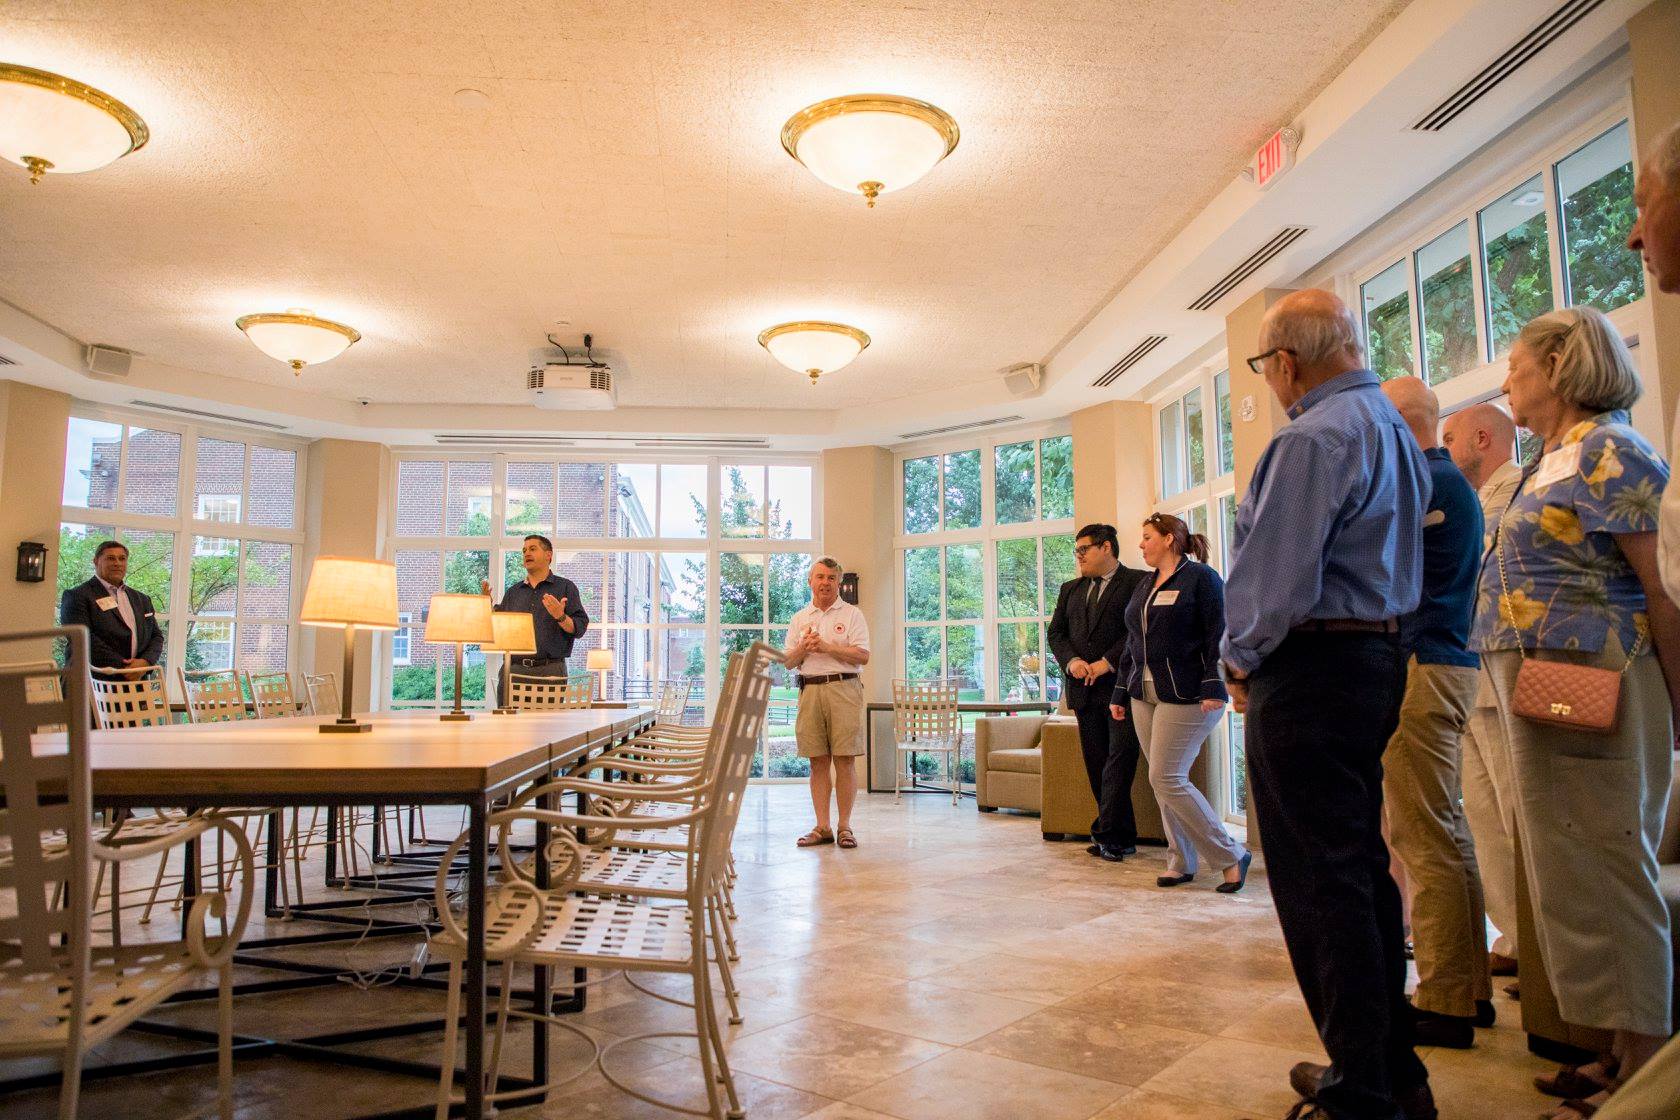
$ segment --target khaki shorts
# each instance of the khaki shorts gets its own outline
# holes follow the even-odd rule
[[[865,703],[862,679],[851,679],[807,686],[800,692],[796,725],[797,753],[800,757],[812,758],[830,756],[862,756],[865,752],[864,723]]]

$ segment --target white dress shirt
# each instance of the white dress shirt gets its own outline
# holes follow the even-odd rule
[[[127,592],[126,585],[114,585],[96,576],[109,595],[114,598],[119,615],[130,631],[130,650],[128,656],[131,660],[137,656],[137,628],[136,617],[132,602]]]
[[[854,646],[869,652],[870,646],[867,624],[863,614],[857,606],[838,598],[827,610],[819,610],[813,602],[797,612],[789,624],[786,653],[791,654],[797,649],[807,631],[815,628],[821,639],[832,644]],[[858,672],[861,666],[847,663],[826,653],[814,652],[807,656],[796,670],[805,677]]]

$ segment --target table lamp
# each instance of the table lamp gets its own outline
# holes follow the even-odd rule
[[[511,671],[512,657],[517,654],[533,654],[537,650],[533,615],[525,611],[493,611],[492,616],[493,642],[483,645],[484,650],[504,653],[502,674],[501,705],[494,709],[494,714],[515,714],[520,710],[511,704]]]
[[[424,634],[424,641],[435,643],[453,643],[455,647],[454,668],[454,705],[452,710],[441,714],[439,720],[452,722],[469,720],[473,717],[462,709],[462,668],[464,644],[488,645],[494,641],[492,601],[487,595],[441,593],[431,596]]]
[[[397,573],[394,563],[358,557],[320,556],[313,563],[299,620],[302,625],[344,627],[343,677],[340,692],[341,711],[336,721],[319,725],[320,732],[354,733],[371,731],[371,724],[357,721],[352,714],[354,675],[354,643],[356,629],[392,631],[399,627]]]
[[[615,661],[613,653],[610,649],[590,649],[587,654],[587,670],[599,673],[598,680],[599,685],[597,699],[602,701],[606,700],[604,681],[606,672],[611,671],[615,666]]]

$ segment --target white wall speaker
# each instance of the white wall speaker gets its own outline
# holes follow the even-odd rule
[[[1029,396],[1039,391],[1043,382],[1043,366],[1036,363],[1020,363],[1005,368],[1002,372],[1006,388],[1015,397]]]
[[[107,377],[124,378],[128,376],[131,366],[132,356],[129,352],[111,347],[94,344],[89,344],[84,351],[84,359],[87,370],[91,373]]]

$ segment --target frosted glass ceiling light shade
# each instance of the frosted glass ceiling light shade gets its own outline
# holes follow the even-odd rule
[[[298,374],[307,365],[319,364],[337,357],[361,338],[360,333],[347,325],[320,318],[301,308],[293,308],[283,313],[264,313],[241,316],[235,324],[261,352],[287,364]]]
[[[791,370],[809,375],[814,387],[820,374],[833,372],[847,365],[871,344],[869,336],[857,328],[837,323],[817,321],[801,321],[777,325],[762,332],[758,337],[759,343],[779,362]]]
[[[784,149],[823,182],[843,191],[861,193],[871,208],[879,195],[907,187],[923,177],[956,148],[961,134],[953,117],[927,102],[893,95],[864,94],[835,98],[812,105],[791,117],[782,128],[781,139]]]
[[[45,71],[9,63],[0,63],[0,156],[29,170],[32,184],[48,173],[79,173],[101,168],[145,145],[150,134],[143,120],[124,103],[81,82]]]

